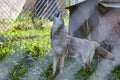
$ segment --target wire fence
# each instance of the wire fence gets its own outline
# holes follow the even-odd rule
[[[16,0],[0,0],[0,18],[5,18],[16,19],[18,15],[22,12],[26,12],[24,11],[28,10],[32,11],[34,15],[40,18],[43,18],[50,19],[54,16],[57,11],[62,11],[63,16],[65,16],[65,11],[66,1],[64,0],[20,0],[22,1]]]
[[[65,7],[66,1],[64,0],[37,0],[33,10],[34,15],[40,18],[43,18],[41,17],[48,19],[52,19],[54,15],[55,15],[57,11],[62,11],[62,15],[65,16]]]

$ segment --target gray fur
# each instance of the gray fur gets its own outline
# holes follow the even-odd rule
[[[60,17],[54,17],[54,21],[51,31],[51,44],[54,57],[53,62],[53,75],[55,74],[56,70],[57,63],[60,57],[61,61],[60,66],[61,69],[60,70],[61,73],[64,66],[64,59],[66,55],[70,55],[75,58],[77,62],[82,62],[82,65],[90,66],[89,65],[91,62],[95,53],[95,50],[97,50],[99,55],[105,58],[109,59],[113,59],[113,55],[109,52],[103,48],[101,47],[100,46],[97,42],[86,40],[88,39],[82,39],[74,37],[73,37],[69,35],[68,34],[65,27],[63,19],[59,16]],[[104,53],[102,53],[98,52],[101,51]],[[99,49],[100,47],[100,50]],[[79,61],[80,60],[82,61]]]

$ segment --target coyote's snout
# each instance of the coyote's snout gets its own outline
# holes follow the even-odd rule
[[[55,17],[54,16],[54,20],[51,31],[51,43],[52,51],[54,56],[53,63],[53,75],[55,74],[56,70],[57,63],[60,57],[61,61],[60,62],[60,71],[61,73],[64,66],[64,59],[67,54],[68,54],[75,58],[77,62],[81,62],[85,65],[88,66],[91,62],[95,53],[95,49],[96,50],[98,54],[102,57],[107,59],[114,60],[114,58],[112,54],[108,51],[99,45],[99,43],[92,41],[90,41],[86,39],[82,39],[73,37],[69,35],[68,34],[66,28],[64,24],[64,20],[62,19],[60,14],[58,15]],[[81,60],[81,61],[78,60],[82,59]]]

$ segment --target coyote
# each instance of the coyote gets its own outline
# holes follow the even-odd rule
[[[60,71],[61,73],[64,66],[64,60],[66,55],[70,55],[70,56],[74,57],[77,62],[82,62],[83,65],[88,66],[89,66],[92,60],[96,50],[97,52],[97,54],[104,58],[109,59],[113,61],[114,59],[113,55],[108,51],[102,47],[101,47],[99,43],[92,41],[90,41],[86,39],[82,39],[70,36],[71,35],[68,35],[64,22],[64,20],[62,19],[60,14],[56,15],[58,16],[54,16],[53,23],[51,30],[51,46],[54,58],[53,56],[53,75],[55,74],[56,70],[57,63],[60,57],[61,61],[60,62]],[[82,61],[79,60],[81,59]]]

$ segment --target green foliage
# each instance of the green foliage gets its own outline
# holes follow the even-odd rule
[[[20,50],[26,51],[30,51],[30,55],[34,57],[34,59],[37,59],[38,56],[45,54],[49,51],[50,51],[50,30],[49,26],[48,26],[44,24],[49,24],[49,22],[44,20],[44,19],[35,18],[35,20],[34,18],[35,24],[32,23],[32,19],[31,18],[33,15],[31,13],[25,14],[24,13],[20,15],[16,20],[17,21],[11,22],[9,22],[2,19],[1,21],[0,19],[0,24],[4,24],[7,23],[7,25],[12,26],[12,28],[5,32],[1,32],[0,35],[0,60],[1,60],[6,57],[6,55],[15,51]],[[21,80],[21,79],[24,74],[29,68],[31,66],[26,65],[26,63],[25,62],[21,62],[23,63],[19,64],[11,71],[10,72],[8,76],[10,78],[13,80]],[[4,27],[4,25],[1,25],[1,27]]]
[[[49,28],[45,28],[41,30],[37,29],[23,30],[16,30],[12,29],[8,31],[3,33],[2,35],[5,35],[6,39],[1,42],[0,46],[1,50],[1,54],[5,54],[10,53],[10,51],[18,49],[24,49],[29,50],[33,53],[32,54],[34,57],[39,55],[40,54],[45,54],[50,48],[50,38],[49,40],[50,34],[49,35],[50,31],[50,30]]]
[[[117,66],[112,72],[110,75],[109,80],[120,80],[120,66]]]
[[[12,79],[13,80],[21,80],[22,77],[27,70],[28,72],[28,67],[25,65],[19,64],[21,65],[17,65],[9,74],[8,77]]]
[[[30,51],[30,55],[35,59],[39,58],[38,57],[38,56],[43,55],[50,51],[50,27],[49,29],[50,22],[46,20],[37,18],[34,19],[35,23],[34,25],[32,22],[31,16],[32,17],[34,16],[30,13],[26,13],[28,14],[22,14],[17,18],[15,22],[10,22],[4,19],[1,19],[0,22],[0,28],[4,26],[5,22],[8,25],[13,26],[12,28],[5,32],[0,33],[0,60],[2,60],[6,55],[18,50]],[[19,64],[11,71],[10,72],[8,76],[10,78],[13,80],[21,80],[22,77],[26,71],[28,71],[31,66],[28,66],[24,61]],[[97,64],[97,60],[94,60],[92,64],[92,66],[93,66],[91,71],[83,69],[83,68],[76,73],[75,76],[77,77],[81,77],[85,80],[88,79],[91,74],[95,71]],[[120,72],[120,68],[118,66],[112,73],[110,79],[111,80],[117,80],[119,78],[120,80],[120,75],[119,77]],[[44,71],[44,75],[46,78],[46,80],[53,80],[53,77],[51,77],[52,69],[52,65],[50,65],[49,68]],[[69,21],[68,20],[68,14],[66,18],[65,17],[65,22]],[[59,73],[58,67],[57,69],[57,73]],[[67,4],[69,4],[68,2]]]
[[[70,6],[71,2],[71,0],[66,0],[66,5],[69,6]]]

